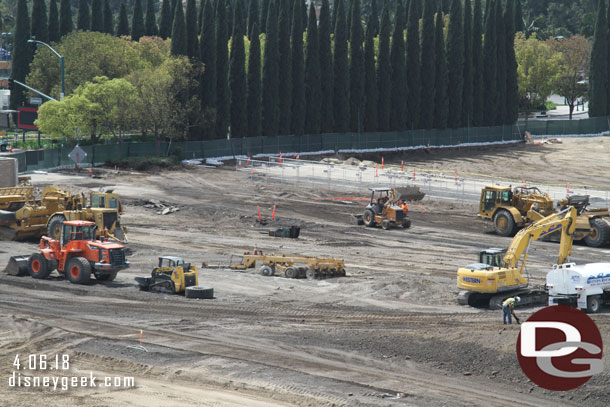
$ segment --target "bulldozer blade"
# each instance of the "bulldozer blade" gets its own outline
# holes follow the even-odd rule
[[[396,194],[395,201],[401,200],[406,201],[418,201],[422,200],[425,195],[425,192],[420,191],[419,187],[415,186],[410,186],[406,187],[396,188]]]
[[[9,275],[20,276],[24,275],[28,273],[28,262],[29,256],[12,256],[9,261],[4,271]]]
[[[135,279],[139,286],[141,290],[143,290],[148,291],[152,283],[152,278],[148,277],[135,277]]]
[[[16,220],[16,213],[11,211],[8,211],[0,210],[0,225],[9,225],[13,224]]]

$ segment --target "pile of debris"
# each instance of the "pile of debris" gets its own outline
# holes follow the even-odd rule
[[[150,199],[143,204],[144,208],[154,209],[158,209],[156,213],[158,215],[165,215],[179,211],[181,209],[177,206],[173,206],[165,204],[160,201],[154,199]]]

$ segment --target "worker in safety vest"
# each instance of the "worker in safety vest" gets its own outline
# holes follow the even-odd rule
[[[515,304],[519,303],[520,299],[521,298],[517,296],[506,299],[502,304],[503,318],[503,324],[507,323],[506,321],[508,317],[508,323],[508,324],[512,324],[512,316],[516,316],[514,317],[519,321],[515,314],[514,315],[514,310]]]
[[[400,201],[400,206],[406,216],[408,213],[408,206],[405,201]]]

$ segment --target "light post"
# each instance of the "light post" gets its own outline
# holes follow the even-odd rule
[[[38,40],[32,39],[31,39],[26,42],[31,43],[33,43],[45,45],[47,47],[59,58],[61,73],[61,87],[60,100],[64,99],[65,90],[64,69],[64,57],[61,55],[47,43]]]

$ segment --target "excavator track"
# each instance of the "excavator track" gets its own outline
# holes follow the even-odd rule
[[[510,297],[519,296],[520,300],[518,304],[515,305],[518,307],[527,306],[544,305],[548,303],[548,293],[542,289],[532,288],[526,288],[513,291],[506,292],[492,296],[489,300],[489,309],[501,309],[503,301]]]

